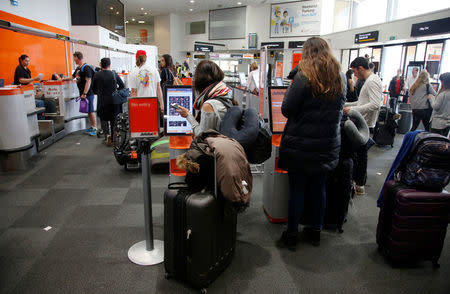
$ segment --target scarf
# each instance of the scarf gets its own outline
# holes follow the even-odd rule
[[[213,84],[205,89],[195,100],[194,103],[194,109],[199,110],[201,110],[201,106],[202,107],[204,102],[210,99],[217,98],[217,97],[226,98],[222,96],[226,96],[230,91],[230,88],[223,82],[222,81]]]

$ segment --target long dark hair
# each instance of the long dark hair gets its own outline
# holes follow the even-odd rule
[[[354,90],[354,86],[352,78],[353,72],[350,68],[346,73],[345,76],[346,74],[347,82],[347,87],[350,91],[351,92],[355,91]]]
[[[197,66],[194,74],[193,83],[194,88],[198,93],[202,93],[207,87],[215,83],[223,80],[225,76],[223,72],[217,64],[209,60],[202,60]]]
[[[300,70],[307,78],[311,86],[312,93],[314,97],[323,96],[329,99],[337,99],[343,92],[344,88],[344,84],[341,77],[340,68],[340,64],[332,54],[328,44],[325,40],[319,37],[312,37],[307,40],[304,45],[302,59],[299,65]]]
[[[173,59],[172,59],[171,55],[167,54],[165,54],[161,57],[164,59],[165,63],[165,68],[168,68],[174,75],[176,71],[173,63]]]

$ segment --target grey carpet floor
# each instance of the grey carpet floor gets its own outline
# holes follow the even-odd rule
[[[164,278],[164,266],[143,267],[133,264],[127,259],[127,251],[133,244],[144,239],[144,219],[141,176],[139,172],[126,171],[117,164],[110,150],[97,139],[76,133],[66,137],[30,160],[30,169],[23,171],[0,173],[0,293],[198,293],[187,286]],[[402,294],[425,293],[450,294],[450,242],[448,237],[440,260],[442,267],[435,271],[429,261],[410,267],[392,268],[378,252],[375,237],[378,212],[376,200],[381,186],[403,138],[397,137],[394,149],[374,147],[370,150],[369,159],[367,195],[354,199],[343,234],[324,232],[321,246],[317,248],[301,242],[295,252],[276,248],[275,243],[285,226],[268,223],[262,209],[262,176],[255,176],[251,207],[238,217],[238,238],[236,254],[231,265],[208,289],[209,293],[388,293]],[[153,205],[155,238],[163,239],[163,192],[168,183],[167,174],[153,174]],[[50,225],[50,230],[43,230]]]

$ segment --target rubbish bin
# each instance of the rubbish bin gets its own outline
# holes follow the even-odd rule
[[[407,103],[400,103],[398,107],[398,112],[401,116],[401,117],[398,122],[398,127],[397,131],[398,133],[403,134],[408,133],[412,126],[412,114],[411,105]]]

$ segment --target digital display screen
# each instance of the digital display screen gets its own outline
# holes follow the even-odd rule
[[[281,108],[287,89],[287,87],[269,87],[269,93],[270,121],[271,129],[274,134],[279,133],[283,133],[287,120],[287,118],[282,115]]]
[[[448,18],[439,19],[431,21],[414,24],[412,25],[411,30],[411,37],[415,37],[431,35],[440,34],[445,34],[450,32],[450,17],[446,17]]]
[[[239,72],[239,77],[241,85],[241,86],[245,87],[247,83],[247,79],[245,73],[243,72]]]
[[[167,135],[183,135],[192,133],[192,128],[191,124],[176,111],[177,110],[170,105],[175,103],[182,107],[187,108],[193,114],[193,91],[191,87],[182,87],[166,87],[166,103],[165,109],[166,115],[166,126],[165,130]]]

